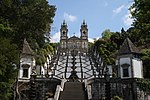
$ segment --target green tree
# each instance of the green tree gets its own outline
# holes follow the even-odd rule
[[[118,50],[122,44],[124,40],[123,33],[122,34],[118,32],[114,32],[111,36],[110,39],[111,42],[114,43],[114,46],[115,44]]]
[[[13,44],[11,40],[11,37],[8,36],[10,36],[12,32],[12,28],[11,28],[9,23],[8,21],[4,21],[4,20],[1,16],[0,19],[1,22],[0,27],[0,98],[3,100],[9,100],[9,99],[12,95],[12,89],[11,89],[15,80],[17,73],[17,67],[19,60],[19,54],[17,45]]]
[[[33,50],[40,52],[43,55],[41,55],[44,59],[42,59],[41,63],[44,63],[45,59],[45,58],[44,58],[47,52],[46,50],[52,50],[50,49],[41,49],[46,42],[44,41],[47,40],[47,35],[49,35],[51,23],[53,22],[53,16],[54,18],[56,8],[55,7],[48,4],[47,0],[1,0],[0,3],[0,99],[5,100],[9,100],[11,96],[12,92],[12,87],[16,77],[17,77],[17,71],[16,66],[18,65],[20,52],[18,52],[22,50],[22,44],[25,37],[30,44]],[[51,47],[46,47],[49,48]]]
[[[143,55],[142,57],[144,69],[144,77],[146,78],[150,78],[149,75],[149,66],[150,58],[149,60],[150,55],[149,57],[150,41],[150,0],[134,0],[134,1],[133,5],[130,8],[130,9],[132,16],[133,20],[134,18],[133,27],[128,30],[130,34],[130,36],[134,37],[134,39],[132,38],[135,43],[142,49],[141,51]]]
[[[111,29],[106,29],[106,30],[102,32],[102,38],[105,39],[110,39],[111,35],[114,33],[109,30]]]
[[[133,27],[132,27],[127,30],[128,36],[131,40],[132,42],[138,46],[141,46],[140,39],[141,35],[140,37],[140,31]],[[134,37],[134,38],[133,39],[133,37]]]
[[[17,45],[12,43],[11,38],[12,37],[10,37],[13,30],[12,29],[10,26],[9,22],[4,20],[4,18],[0,17],[0,23],[1,21],[0,28],[0,98],[3,100],[8,100],[12,95],[12,90],[13,84],[14,84],[16,80],[15,81],[17,74],[17,70],[18,72],[17,68],[19,64],[19,54]]]
[[[100,40],[95,41],[94,46],[100,55],[100,56],[105,64],[108,65],[106,64],[110,64],[114,63],[114,59],[112,58],[111,57],[112,52],[114,52],[116,47],[115,48],[115,44],[114,46],[109,40],[102,39],[98,39]]]
[[[143,68],[144,72],[143,70],[144,74],[145,79],[146,78],[150,78],[150,74],[149,76],[150,70],[150,66],[149,68],[150,62],[150,49],[144,49],[141,51],[143,55],[142,57],[143,63],[144,70]]]
[[[0,96],[1,100],[9,100],[10,96],[11,98],[12,93],[12,89],[11,89],[15,80],[17,74],[17,70],[16,68],[18,63],[19,57],[17,47],[14,43],[13,45],[10,40],[5,38],[1,38],[0,36],[0,45],[1,43],[0,48]]]
[[[150,45],[150,0],[134,0],[134,2],[130,9],[132,16],[134,20],[133,25],[136,30],[137,30],[138,34],[140,37],[139,36],[139,41],[141,45],[145,45],[145,47],[149,47]]]
[[[34,44],[36,43],[40,46],[38,47],[42,47],[45,42],[45,40],[47,36],[47,34],[49,34],[51,24],[53,21],[53,16],[54,18],[56,8],[55,7],[48,4],[47,0],[2,0],[0,3],[0,18],[2,23],[2,21],[7,22],[7,20],[10,24],[10,28],[11,27],[13,31],[11,35],[9,35],[10,38],[11,36],[13,40],[19,47],[22,47],[22,43],[25,37],[29,42],[36,42],[31,44],[35,45]],[[21,49],[23,48],[19,48]],[[32,48],[32,45],[31,46]]]
[[[47,52],[49,54],[53,54],[54,53],[54,49],[51,45],[47,43],[47,45],[46,43],[43,47]]]
[[[42,47],[44,48],[42,48],[37,52],[38,56],[36,60],[37,65],[44,65],[46,62],[47,58],[50,59],[49,56],[50,55],[51,57],[54,53],[54,49],[50,44],[46,44]]]

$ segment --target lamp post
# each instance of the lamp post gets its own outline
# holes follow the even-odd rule
[[[105,85],[105,94],[106,100],[111,100],[111,92],[110,79],[109,69],[106,67],[106,71],[104,76],[105,78],[105,82],[106,80]]]

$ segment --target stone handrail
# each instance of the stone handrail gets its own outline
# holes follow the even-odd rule
[[[59,84],[56,89],[55,95],[54,96],[54,100],[58,100],[60,95],[60,92],[63,91],[64,85],[64,84],[66,81],[67,80],[63,79],[60,86]]]
[[[84,83],[85,83],[85,87],[87,90],[88,100],[91,100],[92,98],[91,89],[91,85],[88,85],[87,80],[85,80]]]

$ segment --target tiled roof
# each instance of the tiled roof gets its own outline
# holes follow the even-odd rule
[[[24,39],[23,47],[22,54],[24,54],[33,55],[33,51],[29,45],[26,39]]]
[[[136,47],[131,41],[129,38],[126,38],[123,43],[119,51],[118,52],[119,55],[126,54],[136,53],[140,53],[140,52]]]

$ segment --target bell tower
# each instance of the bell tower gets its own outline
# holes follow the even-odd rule
[[[83,39],[87,40],[88,38],[88,31],[87,24],[85,22],[85,20],[84,20],[81,26],[80,33],[81,31],[81,39]]]
[[[81,47],[85,53],[86,52],[88,51],[88,30],[87,25],[85,21],[85,19],[81,25],[80,34],[81,32],[81,38],[80,36],[81,40]]]
[[[68,31],[67,25],[65,21],[65,19],[61,25],[60,34],[60,38],[61,48],[66,49],[67,47],[67,43],[68,35],[67,37]]]

